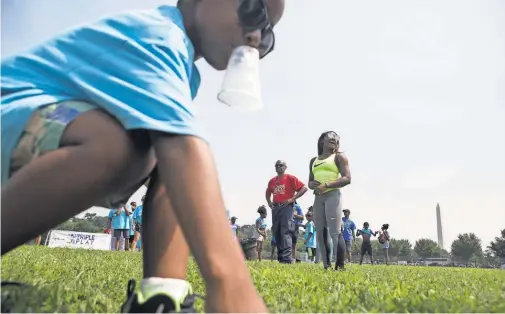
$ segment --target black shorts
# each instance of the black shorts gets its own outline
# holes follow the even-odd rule
[[[299,234],[299,226],[300,225],[296,224],[295,223],[294,230],[292,237],[292,241],[293,245],[296,245]]]
[[[135,235],[134,237],[134,235],[130,235],[129,238],[129,244],[131,245],[133,243]]]
[[[372,251],[372,247],[371,243],[363,243],[361,247],[361,254],[362,256],[366,254],[373,255]]]
[[[142,226],[141,224],[137,222],[136,224],[135,222],[135,230],[136,232],[140,232],[141,233]]]

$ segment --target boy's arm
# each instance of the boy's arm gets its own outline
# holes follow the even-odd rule
[[[207,290],[212,289],[216,283],[244,281],[252,284],[242,251],[238,243],[232,237],[222,236],[230,229],[221,192],[214,160],[209,147],[203,140],[192,136],[182,136],[163,134],[152,132],[152,141],[158,162],[157,170],[163,183],[185,237],[205,280],[209,283]],[[197,233],[191,230],[200,230]],[[208,204],[214,204],[210,208]],[[192,167],[187,167],[188,163]]]

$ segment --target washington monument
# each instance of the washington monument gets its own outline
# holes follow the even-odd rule
[[[441,212],[439,204],[437,203],[436,209],[437,225],[438,244],[438,246],[442,249],[444,248],[443,241],[443,233],[441,217]]]

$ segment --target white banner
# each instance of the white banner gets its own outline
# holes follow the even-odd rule
[[[82,249],[111,250],[111,234],[95,233],[91,233],[72,231],[52,230],[49,236],[48,247],[80,248]]]

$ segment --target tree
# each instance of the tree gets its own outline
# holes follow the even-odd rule
[[[501,237],[495,237],[495,240],[491,242],[488,248],[495,258],[496,257],[505,260],[505,229],[504,229],[502,230],[501,231]]]
[[[405,239],[397,239],[391,238],[390,243],[389,255],[393,257],[406,258],[411,258],[412,256],[412,245],[409,240]]]
[[[424,238],[425,239],[420,239],[416,241],[414,248],[415,251],[419,257],[424,258],[435,256],[440,253],[440,249],[437,243],[433,240]]]
[[[453,258],[459,258],[463,261],[467,263],[474,258],[479,257],[483,255],[482,248],[482,244],[480,239],[473,233],[466,233],[458,235],[457,240],[454,240],[451,246],[451,253]]]

